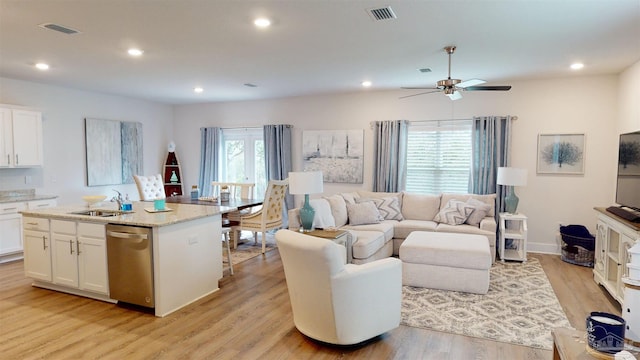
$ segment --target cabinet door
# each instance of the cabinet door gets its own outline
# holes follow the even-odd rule
[[[78,287],[78,263],[76,237],[72,235],[52,233],[53,248],[52,253],[53,282],[57,284],[73,287]]]
[[[12,116],[13,120],[12,124],[13,128],[13,152],[14,159],[13,163],[15,167],[37,166],[41,166],[43,162],[42,137],[42,130],[41,113],[33,111],[21,110],[12,110]]]
[[[634,240],[625,234],[621,234],[620,238],[621,242],[620,255],[620,261],[621,265],[619,279],[617,286],[617,293],[621,300],[624,298],[624,290],[625,286],[622,280],[623,277],[628,277],[628,273],[629,274],[627,265],[630,261],[629,249],[635,244]]]
[[[107,268],[106,245],[105,239],[100,239],[78,236],[80,253],[78,256],[79,278],[79,288],[101,293],[108,294],[108,281]]]
[[[604,276],[605,263],[606,235],[608,230],[606,225],[602,222],[598,222],[595,242],[594,261],[594,271],[598,272],[602,276]]]
[[[11,109],[0,108],[0,167],[8,167],[12,165],[13,153],[13,136],[11,114]]]
[[[0,255],[9,254],[22,251],[23,250],[22,241],[22,231],[21,214],[13,214],[11,215],[0,215]]]
[[[48,232],[25,230],[24,233],[24,245],[25,259],[24,263],[26,276],[39,280],[52,281],[51,251],[49,234]]]

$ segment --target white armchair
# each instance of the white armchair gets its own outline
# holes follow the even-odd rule
[[[386,258],[361,265],[345,264],[346,249],[330,240],[319,238],[288,230],[279,230],[276,234],[277,244],[282,260],[296,328],[306,336],[327,343],[342,345],[350,345],[359,343],[398,327],[400,322],[402,290],[402,262],[395,258]]]

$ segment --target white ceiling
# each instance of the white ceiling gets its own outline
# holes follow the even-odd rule
[[[442,47],[452,44],[459,47],[453,57],[452,77],[461,79],[480,78],[488,81],[487,85],[503,85],[522,79],[577,76],[567,68],[574,60],[586,63],[580,75],[616,74],[640,60],[640,0],[424,0],[420,1],[292,0],[284,1],[198,0],[0,0],[0,76],[139,98],[172,104],[259,99],[363,90],[359,84],[364,80],[373,81],[373,89],[396,89],[402,86],[431,86],[447,76],[447,58]],[[373,21],[366,9],[391,6],[398,19]],[[43,23],[53,23],[79,30],[81,34],[67,35],[38,27]],[[264,31],[254,28],[253,19],[259,16],[271,17],[272,26]],[[131,58],[125,52],[132,45],[146,51],[141,58]],[[32,65],[42,61],[52,66],[47,72],[37,71]],[[195,85],[204,87],[202,95],[192,92]],[[416,69],[430,67],[432,73],[421,73]],[[255,88],[245,87],[245,83],[257,84]]]

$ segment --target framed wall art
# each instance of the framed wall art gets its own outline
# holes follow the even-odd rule
[[[85,134],[87,181],[87,186],[96,186],[134,183],[133,175],[142,173],[143,168],[142,137],[142,124],[137,122],[128,122],[85,118]]]
[[[304,171],[323,171],[323,182],[334,183],[348,183],[359,184],[363,183],[363,160],[364,130],[328,130],[324,131],[303,131],[303,159]]]
[[[585,160],[585,134],[538,134],[537,174],[584,174]]]

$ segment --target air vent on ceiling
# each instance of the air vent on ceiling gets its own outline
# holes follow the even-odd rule
[[[422,73],[430,73],[432,70],[429,68],[421,68],[417,70],[420,71]]]
[[[247,87],[251,87],[253,88],[257,87],[257,85],[250,83],[246,83],[243,85]]]
[[[39,24],[40,27],[59,32],[69,35],[80,33],[80,31],[71,28],[56,24],[50,23]]]
[[[368,12],[372,19],[377,21],[382,20],[393,19],[397,18],[390,6],[385,7],[381,8],[376,8],[368,9]]]

